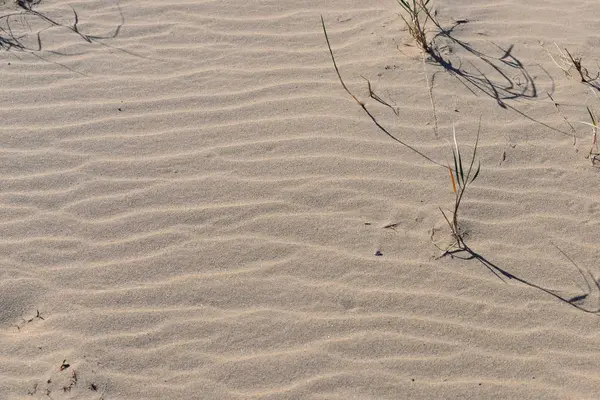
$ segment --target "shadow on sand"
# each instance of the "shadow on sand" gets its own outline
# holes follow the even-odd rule
[[[18,7],[16,10],[0,15],[0,49],[7,50],[16,50],[32,52],[39,52],[43,50],[41,35],[45,30],[54,27],[64,28],[69,30],[76,34],[89,43],[98,42],[105,39],[109,39],[117,37],[124,23],[124,17],[117,1],[116,5],[120,13],[121,21],[111,35],[103,36],[91,35],[81,32],[79,28],[79,17],[77,12],[72,6],[73,20],[72,24],[64,24],[34,9],[42,0],[18,0],[16,3]],[[30,42],[32,19],[36,22],[40,22],[45,23],[46,27],[36,32],[34,41],[35,46],[26,43]]]
[[[532,121],[558,133],[569,136],[570,134],[538,120],[519,110],[514,106],[507,104],[507,100],[534,99],[538,97],[538,90],[534,80],[522,61],[514,53],[514,44],[505,48],[489,40],[485,41],[493,48],[495,55],[487,54],[468,43],[455,37],[454,32],[456,28],[467,23],[467,20],[458,20],[451,28],[446,29],[436,23],[439,31],[433,38],[427,54],[427,63],[441,67],[457,80],[469,91],[476,96],[483,94],[493,99],[502,109],[509,109]],[[456,61],[452,61],[452,55],[457,50],[465,54],[466,62],[456,56]],[[538,65],[544,72],[552,84],[551,93],[554,89],[554,81],[548,72]]]
[[[583,293],[573,296],[565,296],[560,294],[559,291],[549,289],[519,277],[503,269],[472,249],[465,244],[462,248],[451,251],[446,251],[441,257],[449,256],[458,258],[464,260],[477,260],[496,276],[503,281],[510,280],[515,281],[545,293],[557,299],[562,302],[571,306],[583,312],[600,316],[600,282],[587,270],[582,269],[562,250],[558,246],[554,245],[561,254],[574,266],[585,283],[587,289],[582,289]],[[589,305],[592,302],[599,303],[594,306]]]
[[[115,2],[120,18],[120,22],[110,34],[104,36],[88,34],[81,31],[79,25],[80,20],[77,12],[72,6],[72,22],[67,24],[60,22],[46,14],[36,10],[36,6],[43,0],[16,0],[17,8],[0,15],[0,50],[11,52],[24,52],[50,63],[58,65],[80,75],[84,74],[58,62],[49,60],[41,56],[43,52],[52,54],[65,55],[64,53],[44,49],[42,38],[42,33],[51,28],[62,28],[72,32],[88,43],[98,44],[139,58],[150,59],[150,58],[121,48],[108,45],[104,40],[116,38],[125,24],[125,19],[118,0]]]

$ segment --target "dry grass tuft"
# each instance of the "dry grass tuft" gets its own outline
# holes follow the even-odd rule
[[[431,52],[431,46],[426,34],[426,25],[431,20],[434,24],[438,25],[434,18],[433,10],[429,0],[396,0],[404,10],[407,16],[401,14],[402,19],[403,19],[411,35],[415,40],[418,46],[425,52]]]
[[[451,230],[454,242],[445,249],[443,256],[452,252],[468,250],[468,248],[464,241],[463,233],[460,226],[459,219],[459,213],[462,202],[469,186],[479,176],[481,165],[479,160],[475,169],[475,163],[477,156],[477,149],[479,140],[480,126],[479,126],[476,139],[470,160],[464,163],[456,137],[456,131],[453,126],[453,140],[454,138],[453,152],[454,170],[448,165],[449,172],[453,190],[455,194],[455,199],[451,218],[440,208],[444,218]]]

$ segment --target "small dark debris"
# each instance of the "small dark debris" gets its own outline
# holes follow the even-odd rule
[[[89,389],[93,391],[97,391],[98,389],[97,385],[93,383],[90,383],[88,387]]]
[[[410,381],[415,382],[415,379],[413,378],[410,379],[412,380]]]
[[[66,362],[66,358],[62,363],[60,367],[60,371],[62,371],[70,367],[70,364]]]
[[[378,249],[375,253],[375,256],[383,256],[383,253],[379,250]]]
[[[122,111],[122,109],[120,108],[118,108],[118,111]]]
[[[369,222],[365,222],[364,225],[371,225],[371,223]]]
[[[467,24],[465,23],[471,22],[467,19],[460,19],[455,21],[455,23],[458,25],[463,24]]]

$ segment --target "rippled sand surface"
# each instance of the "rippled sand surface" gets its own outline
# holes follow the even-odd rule
[[[600,169],[586,158],[592,144],[587,108],[600,114],[599,86],[566,76],[546,52],[561,61],[556,44],[581,57],[592,76],[599,70],[600,26],[596,1],[435,0],[439,22],[450,34],[435,37],[439,60],[423,59],[404,27],[396,1],[256,1],[150,0],[146,1],[42,0],[35,11],[6,18],[21,45],[0,51],[0,399],[360,399],[591,399],[599,397],[600,317],[589,312],[598,309]],[[455,199],[447,171],[385,135],[347,94],[336,76],[321,25],[322,14],[343,80],[389,133],[443,166],[452,162],[453,125],[466,158],[481,125],[478,153],[482,171],[464,198],[460,214],[466,242],[480,258],[438,257],[452,238],[439,208],[450,210]],[[4,2],[2,13],[23,12],[12,2]],[[366,79],[386,106],[369,96]]]

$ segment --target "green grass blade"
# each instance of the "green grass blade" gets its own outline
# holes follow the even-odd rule
[[[456,154],[454,150],[453,151],[454,169],[454,173],[456,177],[456,178],[457,183],[460,189],[461,186],[460,178],[459,173],[458,162]]]
[[[473,177],[470,181],[471,184],[475,179],[476,179],[480,172],[481,164],[479,161],[478,166],[478,167]]]
[[[459,148],[457,146],[458,162],[460,170],[461,179],[464,185],[465,180],[462,160]]]
[[[598,124],[591,110],[588,105],[587,109],[592,121],[593,125],[597,128],[598,126]]]
[[[458,184],[459,182],[459,187],[463,187],[465,181],[464,178],[464,172],[463,167],[462,160],[458,144],[456,138],[456,132],[454,124],[453,127],[454,150],[455,158],[455,162]]]
[[[471,175],[472,170],[476,156],[480,134],[481,128],[481,117],[479,120],[479,124],[476,139],[474,146],[470,164],[469,169],[467,175],[467,181]],[[473,180],[469,181],[472,182]]]

